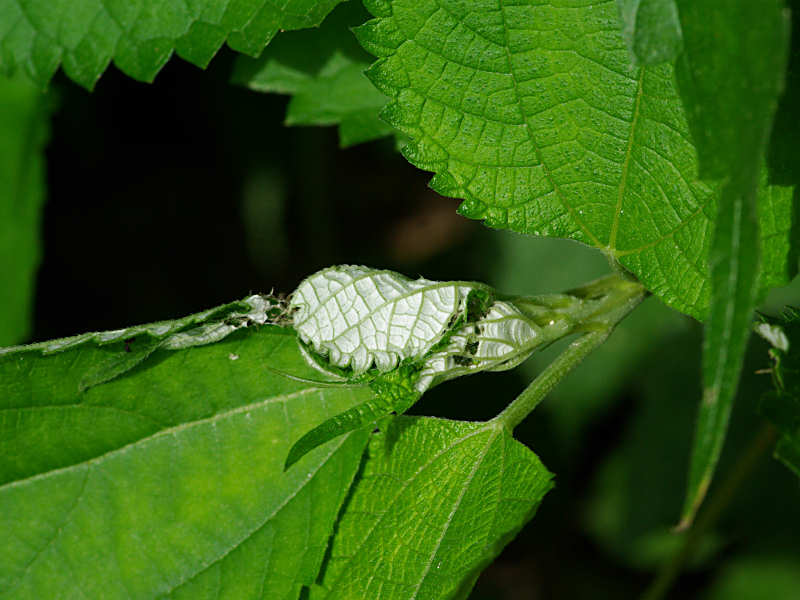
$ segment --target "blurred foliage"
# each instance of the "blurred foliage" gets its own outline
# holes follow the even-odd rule
[[[45,195],[43,148],[47,142],[49,113],[51,109],[51,98],[44,95],[22,78],[8,79],[0,77],[0,174],[0,283],[0,310],[3,316],[0,320],[0,346],[11,345],[22,341],[29,335],[35,277],[41,256],[40,240],[41,210]]]
[[[734,560],[722,569],[720,575],[714,580],[707,594],[703,595],[703,600],[759,600],[767,598],[795,598],[800,590],[800,565],[795,557],[776,555],[768,556],[749,556]]]

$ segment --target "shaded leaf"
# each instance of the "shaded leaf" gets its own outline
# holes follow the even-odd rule
[[[645,65],[654,65],[664,62],[672,62],[682,50],[682,32],[675,0],[617,0],[622,24],[622,33],[634,63]]]
[[[364,74],[372,59],[358,44],[349,28],[365,23],[369,15],[358,0],[352,0],[342,4],[329,15],[319,29],[281,34],[258,58],[238,57],[231,80],[256,91],[288,94],[292,96],[287,108],[286,121],[287,125],[338,125],[341,146],[346,147],[393,134],[393,129],[379,118],[378,113],[388,99],[373,86]]]
[[[510,433],[497,424],[456,422],[427,418],[399,417],[382,433],[372,438],[363,470],[340,519],[329,559],[323,569],[320,585],[312,589],[311,598],[370,598],[379,599],[465,597],[478,574],[533,515],[546,492],[552,487],[551,475],[532,452],[511,437]]]
[[[87,343],[44,357],[38,349],[0,356],[0,540],[0,598],[45,598],[69,595],[110,598],[170,596],[176,598],[252,598],[268,589],[271,598],[296,598],[316,577],[339,507],[355,474],[366,440],[366,434],[348,435],[308,455],[290,472],[284,473],[283,462],[292,442],[323,420],[367,399],[369,389],[318,387],[273,373],[265,365],[306,378],[320,374],[306,365],[292,330],[268,326],[240,330],[219,343],[179,350],[159,349],[147,360],[122,377],[79,393],[77,388],[85,370],[120,348]]]
[[[488,7],[449,1],[371,0],[366,5],[377,18],[356,30],[361,43],[379,59],[367,72],[375,85],[393,99],[382,112],[383,117],[412,140],[403,153],[416,166],[436,173],[430,185],[441,194],[465,199],[458,210],[466,216],[484,220],[487,225],[535,235],[571,238],[600,249],[626,267],[667,304],[700,319],[708,315],[710,284],[707,260],[720,185],[699,180],[697,158],[669,64],[634,69],[621,33],[616,3],[573,5],[569,3],[539,4],[526,0],[512,6]],[[778,255],[786,257],[785,237],[763,242],[776,245]]]
[[[718,204],[709,259],[711,280],[711,307],[705,335],[703,357],[704,387],[689,470],[687,495],[682,517],[682,525],[690,523],[708,488],[722,448],[738,383],[752,317],[764,280],[781,279],[777,274],[762,276],[758,199],[760,170],[765,158],[773,118],[783,83],[788,47],[788,20],[781,0],[732,6],[719,0],[679,1],[680,17],[685,40],[685,48],[676,73],[692,133],[697,145],[702,178],[724,178]],[[762,266],[774,268],[773,260],[768,260]],[[771,194],[762,185],[761,196]],[[781,250],[782,258],[786,260],[786,250]]]
[[[40,229],[41,211],[45,196],[44,149],[47,139],[51,100],[20,78],[8,79],[0,77],[0,201],[0,313],[0,346],[22,342],[30,333],[35,278],[41,254]]]
[[[688,121],[698,152],[701,178],[731,178],[739,169],[747,168],[744,178],[755,177],[763,160],[780,94],[783,88],[787,64],[790,24],[783,0],[732,4],[723,0],[677,0],[684,39],[684,52],[676,64],[676,74]],[[739,184],[752,183],[746,180]]]
[[[109,3],[102,0],[0,0],[0,70],[7,73],[19,69],[40,86],[45,86],[60,65],[70,78],[90,90],[112,60],[119,69],[134,79],[150,82],[174,52],[195,65],[205,67],[225,42],[236,51],[256,57],[279,30],[292,30],[316,26],[342,0],[287,0],[278,4],[262,0],[243,2],[233,0],[175,3],[168,0],[144,0],[136,3],[122,2]]]
[[[784,92],[779,101],[768,154],[771,181],[780,184],[796,184],[800,179],[800,174],[796,167],[800,162],[800,146],[796,143],[800,136],[800,0],[786,0],[791,12],[791,25],[789,58]],[[794,236],[794,240],[800,240],[800,232]]]

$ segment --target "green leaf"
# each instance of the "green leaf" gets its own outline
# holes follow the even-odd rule
[[[790,24],[783,0],[767,0],[756,3],[730,3],[723,0],[677,0],[684,39],[684,51],[676,65],[676,78],[700,161],[700,175],[705,179],[730,177],[742,168],[747,167],[744,183],[752,183],[746,179],[756,177],[763,160],[786,71]]]
[[[417,378],[416,368],[400,367],[392,371],[378,376],[368,384],[374,393],[374,397],[330,418],[305,434],[290,448],[285,465],[286,470],[315,448],[346,433],[364,428],[374,429],[381,420],[393,414],[404,414],[423,394],[416,388]]]
[[[603,250],[636,275],[652,291],[671,306],[698,318],[706,317],[711,293],[707,257],[720,186],[699,180],[696,153],[669,64],[633,68],[620,29],[616,3],[576,5],[566,2],[542,4],[527,0],[495,9],[447,0],[372,0],[366,5],[376,17],[356,31],[365,48],[380,58],[367,72],[374,84],[393,99],[381,114],[412,141],[403,153],[415,166],[436,172],[430,186],[442,194],[465,199],[458,210],[467,217],[482,219],[490,226],[536,235],[571,238]],[[786,257],[789,248],[777,246],[776,254]]]
[[[674,60],[682,49],[682,32],[675,0],[617,0],[622,26],[622,32],[633,62],[642,65],[653,65]]]
[[[372,58],[360,47],[350,31],[351,27],[364,23],[369,16],[359,1],[353,0],[342,4],[329,15],[319,29],[282,34],[256,59],[241,56],[237,59],[232,77],[233,82],[261,92],[276,92],[293,96],[287,108],[286,121],[287,125],[339,125],[340,145],[346,147],[390,135],[393,129],[379,118],[378,113],[388,100],[372,85],[364,74]]]
[[[141,0],[137,2],[106,2],[102,0],[0,0],[0,70],[7,73],[19,68],[38,85],[44,87],[61,64],[68,77],[90,90],[112,59],[119,70],[136,79],[150,83],[175,50],[179,56],[200,67],[205,67],[225,42],[234,50],[256,57],[279,30],[292,30],[316,26],[342,0],[286,0],[280,3],[257,0],[239,1],[235,0],[184,2],[177,3],[166,0]]]
[[[767,319],[756,326],[756,332],[768,341],[772,347],[769,352],[772,362],[772,376],[775,389],[765,393],[762,397],[760,411],[777,426],[780,434],[775,450],[775,457],[800,477],[800,311],[790,308],[783,319],[777,320]]]
[[[722,449],[739,380],[754,310],[757,302],[760,267],[758,247],[759,233],[755,213],[755,191],[751,192],[732,193],[730,198],[723,198],[716,223],[711,259],[712,291],[710,316],[706,324],[703,348],[703,393],[699,408],[689,469],[687,491],[680,527],[684,528],[690,525],[707,492]]]
[[[311,598],[350,598],[393,599],[466,597],[478,574],[534,514],[545,493],[552,487],[551,475],[537,457],[498,424],[457,422],[426,418],[399,417],[382,433],[372,437],[363,470],[337,526],[337,532],[318,587],[312,589]]]
[[[30,334],[31,319],[35,278],[41,254],[40,243],[41,210],[45,198],[44,147],[47,141],[49,116],[51,99],[43,95],[24,80],[0,78],[0,201],[0,282],[0,315],[0,346],[20,343]]]
[[[758,195],[771,195],[759,179],[786,67],[788,40],[788,19],[781,0],[731,5],[720,0],[678,1],[686,47],[676,74],[700,160],[701,177],[724,178],[714,228],[710,257],[711,303],[703,349],[704,387],[690,464],[687,495],[682,518],[683,527],[690,523],[706,493],[722,448],[739,379],[751,321],[764,278],[770,281],[780,278],[773,273],[761,276]],[[775,268],[771,260],[764,265]]]
[[[292,330],[268,325],[241,329],[218,343],[175,350],[160,348],[126,375],[79,393],[79,384],[87,369],[124,348],[124,341],[102,347],[90,342],[45,356],[39,348],[0,356],[0,540],[0,598],[102,597],[250,598],[269,590],[269,598],[297,599],[302,587],[315,581],[340,506],[354,477],[366,442],[366,433],[347,435],[309,454],[289,472],[283,473],[284,458],[294,440],[323,420],[364,401],[371,393],[367,388],[320,387],[280,375],[265,367],[292,373],[297,379],[320,375],[305,363]]]

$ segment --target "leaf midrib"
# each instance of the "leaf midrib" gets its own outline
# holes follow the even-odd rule
[[[616,240],[626,187],[634,140],[636,127],[639,119],[641,101],[643,94],[643,82],[645,71],[645,67],[640,67],[637,88],[637,94],[635,102],[633,115],[629,131],[629,135],[623,163],[623,167],[618,192],[618,196],[611,230],[609,234],[609,240],[607,248],[612,253],[616,251]]]
[[[501,433],[501,428],[495,425],[488,425],[477,429],[461,437],[449,444],[424,463],[409,477],[402,484],[395,494],[384,513],[378,517],[366,533],[358,546],[346,561],[349,564],[353,561],[377,528],[382,522],[385,515],[389,515],[390,509],[406,489],[422,474],[443,455],[451,451],[460,444],[489,430],[491,433],[487,445]],[[348,570],[345,570],[339,575],[326,594],[326,598],[330,598],[333,593]],[[374,572],[371,580],[374,576]]]

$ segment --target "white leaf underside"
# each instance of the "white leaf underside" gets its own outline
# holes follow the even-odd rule
[[[361,266],[344,265],[325,269],[310,276],[299,285],[291,300],[294,326],[300,338],[335,366],[352,369],[358,375],[374,365],[382,373],[395,368],[400,361],[422,359],[448,334],[456,322],[466,311],[470,291],[492,291],[482,284],[466,282],[435,282],[423,278],[412,280],[391,271],[376,270]],[[486,314],[475,322],[465,324],[453,333],[446,348],[431,355],[425,361],[418,386],[423,391],[433,382],[489,368],[510,368],[522,352],[525,358],[537,343],[542,331],[509,302],[495,301]]]

